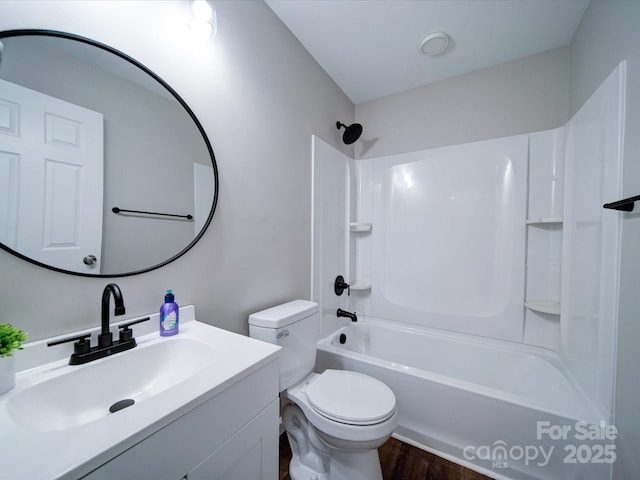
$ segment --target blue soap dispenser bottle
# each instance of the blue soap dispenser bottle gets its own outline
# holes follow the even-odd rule
[[[176,335],[179,330],[179,307],[175,300],[172,290],[167,290],[165,297],[165,301],[160,308],[160,336],[169,336]]]

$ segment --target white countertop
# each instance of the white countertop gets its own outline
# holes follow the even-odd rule
[[[157,331],[157,314],[153,315],[145,329],[156,331],[140,336],[136,335],[136,326],[132,327],[138,344],[135,349],[79,366],[68,366],[68,350],[63,351],[64,358],[19,372],[16,377],[16,388],[0,397],[0,480],[74,479],[83,476],[254,371],[277,358],[279,347],[227,331],[196,321],[193,307],[183,307],[181,311],[180,333],[172,337],[160,337]],[[226,361],[213,363],[180,383],[178,388],[168,389],[113,414],[85,424],[55,431],[37,431],[15,421],[6,407],[10,398],[34,385],[75,369],[80,369],[97,362],[107,362],[111,358],[164,342],[169,342],[185,338],[194,339],[215,349]],[[51,354],[57,347],[44,348],[48,339],[25,346],[25,351],[15,353],[32,359],[16,363],[24,365],[46,355],[61,355],[60,351]]]

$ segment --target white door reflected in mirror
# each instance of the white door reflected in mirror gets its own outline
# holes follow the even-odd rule
[[[100,263],[97,259],[92,263],[82,262],[87,252],[101,252],[103,197],[103,114],[0,79],[0,108],[2,120],[0,130],[0,169],[6,185],[0,198],[0,241],[25,256],[55,267],[76,272],[100,272]]]

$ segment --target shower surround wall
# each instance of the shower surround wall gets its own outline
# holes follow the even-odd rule
[[[414,324],[515,341],[522,341],[523,315],[525,230],[523,220],[526,214],[528,135],[519,136],[365,160],[355,161],[355,176],[361,180],[358,208],[372,213],[358,213],[358,221],[373,223],[371,235],[353,235],[356,251],[355,278],[370,281],[372,291],[354,294],[354,298],[362,299],[357,309],[364,314]]]
[[[335,318],[335,307],[356,310],[362,321],[384,319],[388,327],[438,329],[487,338],[487,347],[498,339],[515,349],[520,342],[524,357],[539,349],[540,359],[555,349],[567,384],[581,392],[574,408],[557,406],[570,419],[613,423],[612,384],[614,376],[617,286],[619,267],[620,213],[602,209],[602,203],[619,198],[622,137],[624,126],[625,64],[621,64],[566,126],[549,131],[356,161],[336,152],[331,161],[345,173],[348,164],[351,178],[328,177],[323,156],[331,148],[314,138],[314,204],[324,196],[342,213],[338,223],[326,216],[314,218],[314,265],[325,264],[323,252],[340,251],[330,271],[314,277],[314,284],[324,288],[321,296],[314,290],[314,299],[322,303],[325,314],[325,334],[340,324]],[[355,285],[350,296],[337,297],[329,287],[338,273]],[[524,360],[516,377],[544,388],[544,379],[530,377]],[[320,365],[357,367],[344,357],[320,361]],[[424,411],[424,425],[400,425],[410,431],[429,430],[429,412]],[[536,400],[523,397],[519,400],[524,416]],[[488,347],[486,358],[473,360],[497,368]],[[460,459],[462,444],[442,452]],[[543,418],[551,418],[553,408],[539,406]],[[522,432],[509,433],[527,440],[531,425]],[[424,444],[428,434],[408,439]],[[346,247],[330,247],[348,238]],[[550,469],[540,478],[556,478]],[[340,197],[347,184],[352,195]],[[373,334],[364,343],[378,344]],[[513,478],[527,478],[524,469]],[[596,476],[584,478],[602,478],[603,471],[598,468]],[[492,443],[503,437],[483,439]],[[351,226],[343,219],[348,214]],[[501,419],[499,408],[494,414]]]

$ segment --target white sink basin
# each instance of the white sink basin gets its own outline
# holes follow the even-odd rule
[[[109,415],[117,415],[119,411],[111,413],[109,409],[116,401],[132,399],[136,404],[169,388],[175,387],[214,362],[216,358],[215,349],[194,339],[177,338],[141,347],[80,366],[73,367],[65,374],[34,384],[10,397],[7,403],[7,412],[16,423],[27,429],[44,432],[66,429],[93,422]]]

